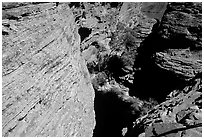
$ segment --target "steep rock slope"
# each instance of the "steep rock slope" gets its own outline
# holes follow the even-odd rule
[[[3,36],[3,57],[2,102],[2,136],[58,136],[62,137],[69,136],[92,136],[94,125],[95,127],[94,100],[94,91],[91,84],[89,74],[84,61],[81,57],[80,50],[80,37],[77,32],[77,27],[74,22],[74,17],[67,4],[43,3],[31,4],[25,4],[16,8],[6,8],[10,5],[4,5],[2,26]]]
[[[152,8],[157,12],[153,15],[157,18],[154,19],[143,13],[141,9],[146,10],[143,6],[143,3],[129,3],[126,2],[122,3],[118,3],[113,6],[113,3],[83,3],[73,4],[72,10],[75,11],[76,15],[80,20],[77,21],[82,30],[80,34],[83,38],[81,48],[82,53],[87,63],[88,68],[91,74],[92,80],[96,95],[95,101],[96,125],[94,132],[94,136],[122,136],[125,134],[124,130],[132,126],[133,120],[148,110],[148,107],[152,107],[150,103],[144,105],[142,101],[133,96],[129,96],[129,91],[134,84],[133,83],[134,79],[135,65],[138,53],[137,51],[141,44],[151,33],[154,27],[161,19],[160,15],[164,13],[166,7],[166,3],[159,3],[156,7]],[[161,8],[157,10],[159,4]]]
[[[202,58],[201,32],[202,28],[201,21],[201,3],[183,2],[185,3],[168,3],[165,13],[162,18],[160,27],[150,36],[146,40],[144,43],[140,55],[144,54],[141,59],[147,58],[151,62],[143,64],[144,60],[141,60],[139,65],[142,65],[143,70],[152,67],[160,71],[156,76],[149,76],[154,77],[161,75],[165,77],[153,80],[164,82],[164,83],[157,82],[153,85],[157,85],[164,89],[156,93],[157,89],[148,91],[154,95],[158,95],[158,98],[164,98],[160,104],[156,106],[145,115],[136,120],[132,130],[125,135],[130,136],[144,136],[148,137],[152,136],[187,137],[202,137],[202,63]],[[145,54],[151,46],[154,46],[148,54]],[[172,79],[174,80],[169,80],[168,78]]]
[[[185,2],[180,3],[154,2],[140,3],[90,2],[79,2],[75,3],[17,3],[16,5],[12,3],[3,5],[3,27],[2,31],[3,37],[3,136],[115,136],[201,136],[202,114],[202,59],[202,46],[201,3]]]
[[[95,128],[96,136],[122,136],[122,130],[127,130],[126,136],[162,136],[200,136],[201,132],[200,127],[202,122],[199,120],[202,111],[200,107],[201,95],[201,89],[194,87],[194,80],[201,82],[202,65],[201,56],[201,3],[148,3],[125,3],[121,4],[116,8],[105,9],[103,14],[110,13],[111,20],[104,21],[109,28],[105,27],[99,26],[99,21],[95,20],[94,24],[89,24],[85,15],[83,25],[93,30],[87,36],[82,43],[82,51],[87,61],[87,65],[92,76],[94,88],[96,93],[96,97],[95,101],[96,107],[96,119],[97,123]],[[181,113],[185,113],[180,124],[175,115],[181,115]],[[181,95],[171,97],[170,100],[166,100],[169,94],[176,93]],[[88,7],[94,11],[100,6],[100,4],[93,6]],[[135,119],[137,119],[131,131],[131,123]],[[182,121],[191,121],[190,125]],[[178,131],[180,134],[170,134]],[[136,118],[141,117],[145,121]],[[188,118],[189,114],[193,117]],[[154,130],[158,131],[155,135]],[[162,110],[158,112],[157,108]],[[193,119],[194,115],[198,117]],[[195,88],[191,90],[187,88]],[[172,111],[172,115],[168,114]],[[146,116],[142,116],[147,112]]]

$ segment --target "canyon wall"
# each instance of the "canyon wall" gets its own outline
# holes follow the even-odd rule
[[[2,12],[2,94],[2,130],[3,136],[58,136],[62,137],[73,136],[119,137],[126,136],[147,137],[158,136],[189,137],[202,136],[202,31],[202,3],[196,2],[92,2],[51,3],[26,2],[22,3],[3,3]]]
[[[80,37],[78,34],[77,29],[72,12],[67,4],[61,4],[58,6],[54,3],[25,4],[24,6],[9,8],[6,4],[3,13],[3,18],[2,22],[3,26],[3,44],[2,48],[3,54],[2,59],[3,63],[2,72],[3,70],[2,85],[2,135],[5,136],[57,136],[61,137],[72,136],[92,136],[95,124],[94,103],[94,91],[89,78],[89,74],[84,60],[81,58],[80,47]]]

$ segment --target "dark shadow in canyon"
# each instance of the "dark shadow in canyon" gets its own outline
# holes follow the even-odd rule
[[[80,2],[70,2],[69,5],[70,8],[74,7],[75,8],[79,8],[81,6]]]
[[[111,92],[105,92],[107,93],[101,92],[97,92],[95,89],[95,96],[94,105],[96,120],[96,124],[93,135],[95,137],[122,137],[122,129],[125,127],[131,127],[132,122],[137,116],[136,114],[132,114],[130,108],[130,104],[123,101],[121,101],[115,93]]]
[[[184,37],[180,36],[177,38],[169,40],[162,38],[158,32],[160,23],[158,19],[158,23],[154,25],[152,32],[142,43],[138,49],[138,53],[134,65],[135,69],[134,80],[133,85],[129,87],[130,91],[129,92],[130,96],[135,96],[141,100],[149,101],[149,99],[153,99],[158,103],[165,101],[167,96],[172,91],[177,89],[179,90],[184,88],[187,83],[173,72],[162,69],[156,65],[153,56],[156,52],[164,51],[167,49],[177,49],[188,48],[190,42],[186,41]],[[98,92],[95,89],[95,95],[94,106],[96,118],[96,124],[93,136],[96,137],[122,137],[122,129],[125,127],[131,127],[133,123],[139,115],[133,115],[130,110],[130,104],[124,103],[117,97],[116,93],[106,92]],[[118,57],[112,57],[107,63],[108,69],[112,74],[112,75],[116,80],[119,75],[123,74],[121,68],[122,70],[123,64]],[[138,133],[143,129],[138,128]]]
[[[143,100],[148,100],[151,98],[152,98],[158,102],[159,103],[160,103],[166,100],[166,96],[172,91],[176,89],[182,89],[185,85],[186,83],[182,80],[178,79],[175,74],[169,72],[161,69],[157,67],[154,64],[150,63],[149,65],[145,65],[145,66],[141,68],[141,70],[135,72],[134,79],[133,87],[131,88],[129,93],[130,93],[131,96],[135,96]]]
[[[156,99],[155,100],[160,103],[164,101],[165,101],[167,95],[172,91],[176,89],[181,89],[185,86],[187,82],[180,78],[174,73],[173,72],[162,69],[156,65],[153,56],[156,52],[163,51],[167,49],[179,49],[186,48],[188,47],[190,42],[185,41],[183,37],[182,36],[172,40],[168,40],[161,37],[158,31],[159,27],[159,24],[155,24],[155,25],[152,32],[142,43],[140,48],[138,48],[138,55],[135,61],[135,66],[134,64],[136,70],[134,76],[134,81],[133,85],[130,89],[130,95],[138,97],[138,98],[147,100],[150,98]]]
[[[78,30],[78,32],[81,37],[81,42],[87,37],[91,34],[92,31],[93,30],[85,27],[80,27]]]
[[[121,128],[119,124],[119,117],[121,117],[118,110],[120,106],[116,106],[117,100],[113,96],[106,94],[102,94],[102,92],[97,92],[95,89],[95,96],[94,105],[96,120],[96,124],[93,135],[95,137],[119,137],[122,135],[120,131],[121,131]]]

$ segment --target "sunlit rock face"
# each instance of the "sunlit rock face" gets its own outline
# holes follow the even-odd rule
[[[118,137],[127,136],[144,137],[159,136],[166,137],[170,136],[183,137],[190,136],[194,137],[202,135],[202,41],[202,3],[196,2],[80,2],[54,3],[25,2],[21,3],[3,3],[2,8],[2,90],[2,128],[3,136],[58,136],[62,137],[75,136]]]
[[[61,4],[57,6],[55,3],[37,3],[3,10],[3,49],[2,47],[3,55],[2,60],[3,64],[2,71],[3,71],[2,84],[2,135],[6,137],[9,136],[31,136],[56,136],[60,137],[75,136],[92,136],[95,124],[94,101],[94,91],[91,84],[89,74],[84,61],[81,57],[80,50],[80,37],[78,34],[77,27],[74,21],[74,17],[68,5],[69,4]],[[7,18],[11,15],[16,18]]]

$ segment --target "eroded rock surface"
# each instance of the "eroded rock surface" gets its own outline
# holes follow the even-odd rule
[[[202,76],[201,78],[202,70],[202,62],[201,58],[202,54],[201,37],[201,7],[201,3],[168,3],[167,8],[162,18],[160,27],[150,36],[149,36],[144,44],[140,54],[144,54],[145,55],[139,58],[147,58],[150,62],[147,64],[143,64],[144,60],[141,60],[137,66],[141,64],[142,70],[155,67],[157,75],[152,77],[160,76],[158,71],[160,71],[160,75],[165,77],[163,78],[159,78],[154,85],[159,87],[151,91],[155,95],[155,91],[161,88],[161,84],[166,86],[157,94],[166,99],[161,103],[156,106],[145,115],[136,120],[132,130],[125,135],[129,136],[152,137],[152,136],[163,137],[167,136],[170,137],[202,137],[202,108],[201,104],[202,100]],[[148,46],[155,46],[149,53],[145,54],[145,52],[148,52]],[[192,33],[190,28],[194,28]],[[149,91],[151,90],[141,90],[142,91]],[[160,83],[159,79],[163,79]],[[139,79],[135,86],[140,81]],[[168,78],[172,79],[174,80],[169,80]],[[163,84],[162,82],[167,82]],[[164,95],[165,92],[168,93]]]
[[[3,21],[3,32],[7,32],[3,37],[3,52],[2,107],[2,136],[57,136],[61,137],[72,136],[92,136],[95,124],[94,103],[94,91],[91,84],[89,74],[84,61],[81,57],[80,50],[80,37],[77,31],[77,27],[74,21],[74,17],[68,5],[69,4],[61,4],[57,6],[55,3],[47,3],[34,5],[30,4],[16,8],[6,9],[3,12],[14,15],[19,18],[18,20],[5,18]]]
[[[191,53],[190,55],[187,49],[186,51],[185,49],[183,50],[170,50],[167,52],[160,52],[156,53],[155,58],[156,56],[155,61],[158,66],[163,69],[170,71],[174,73],[182,79],[187,80],[189,80],[196,76],[198,74],[202,72],[202,61],[199,59],[193,57]]]
[[[2,24],[3,44],[2,48],[3,54],[3,100],[3,136],[119,136],[193,136],[202,136],[202,112],[202,40],[202,10],[202,4],[197,2],[131,2],[91,2],[49,3],[3,3]]]
[[[186,137],[184,136],[193,137],[201,137],[202,135],[202,106],[201,101],[202,103],[201,81],[201,74],[200,74],[190,81],[191,85],[185,87],[182,91],[176,90],[170,93],[166,101],[156,106],[144,116],[141,117],[136,120],[133,129],[126,135],[135,136],[144,136],[148,137],[155,136],[161,136],[182,137]]]
[[[180,45],[181,42],[183,42],[182,46],[179,47],[181,47],[186,48],[184,47],[189,47],[193,50],[196,49],[200,50],[201,49],[202,39],[202,19],[201,21],[202,15],[202,3],[196,2],[179,2],[177,3],[169,3],[167,9],[167,10],[162,20],[161,27],[160,35],[164,38],[170,40],[171,40],[172,44],[173,42],[177,42],[179,44],[171,47],[177,47],[177,45]]]
[[[161,41],[161,44],[159,46],[160,51],[166,51],[164,52],[157,52],[155,56],[155,60],[158,66],[166,70],[170,70],[174,72],[178,76],[179,76],[185,80],[189,80],[196,76],[196,74],[201,73],[201,67],[202,61],[201,63],[202,51],[202,34],[201,32],[202,28],[201,13],[202,15],[201,8],[201,3],[195,3],[189,2],[184,3],[169,3],[166,11],[163,17],[160,28],[158,30],[158,37]]]

